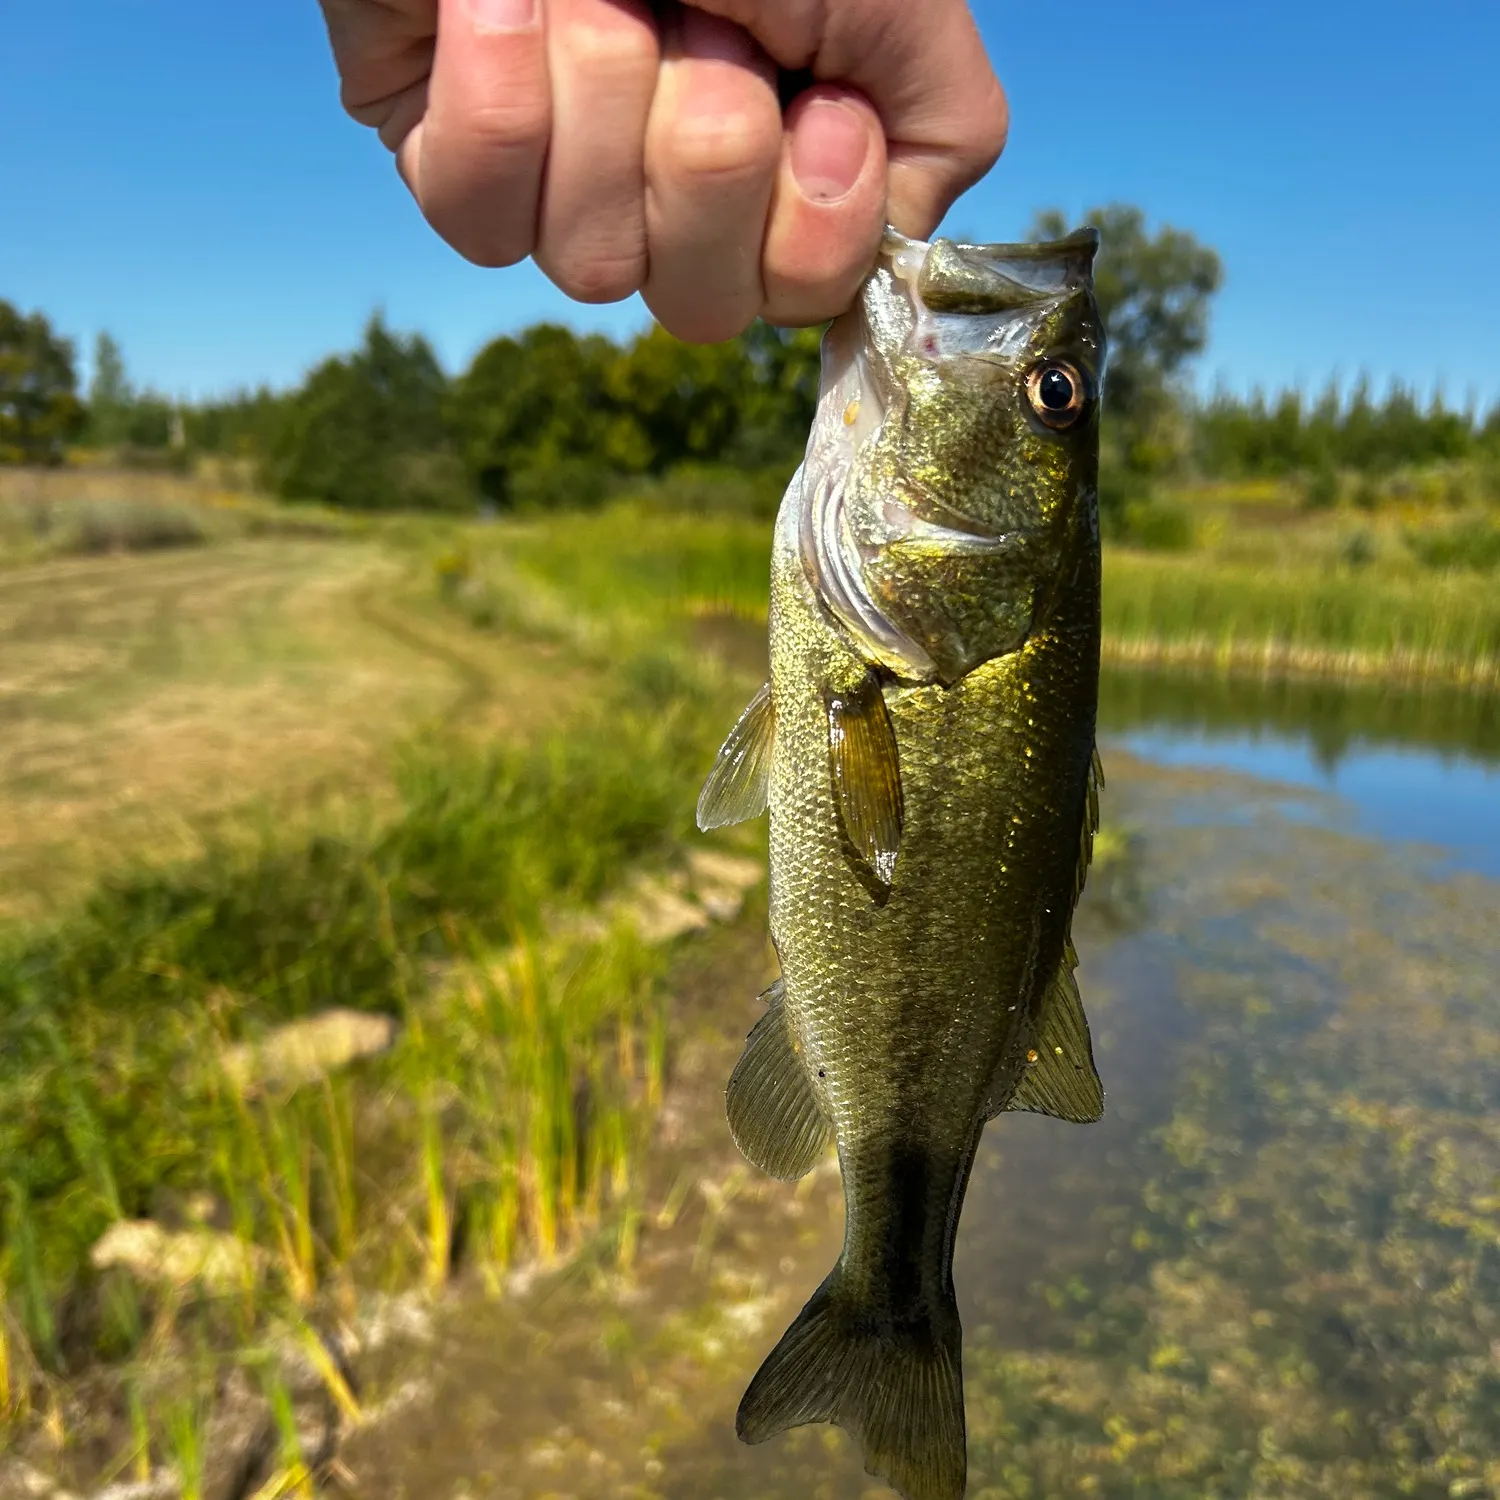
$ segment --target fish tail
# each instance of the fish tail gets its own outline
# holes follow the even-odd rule
[[[849,1290],[841,1263],[817,1290],[758,1371],[741,1400],[736,1427],[741,1440],[756,1444],[792,1427],[823,1420],[841,1426],[861,1444],[867,1471],[887,1482],[909,1500],[962,1500],[966,1482],[966,1446],[961,1365],[961,1324],[950,1290],[943,1304],[895,1318],[877,1304],[863,1302]]]

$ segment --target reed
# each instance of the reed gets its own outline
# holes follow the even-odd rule
[[[1167,557],[1115,552],[1106,558],[1103,617],[1105,659],[1127,664],[1200,667],[1269,676],[1295,675],[1444,682],[1488,688],[1500,685],[1500,600],[1484,578],[1430,574],[1392,576],[1356,570],[1329,571],[1249,567],[1201,557]]]

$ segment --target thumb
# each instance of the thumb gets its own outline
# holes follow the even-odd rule
[[[809,72],[814,80],[850,86],[864,94],[876,110],[886,134],[889,167],[887,218],[902,233],[925,239],[956,197],[988,171],[1004,148],[1008,126],[1008,105],[965,0],[697,0],[688,0],[692,6],[726,18],[746,28],[782,69]]]

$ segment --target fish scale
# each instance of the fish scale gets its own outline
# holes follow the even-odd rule
[[[1103,1098],[1076,989],[1069,926],[1091,843],[1098,778],[1094,742],[1099,650],[1097,407],[1104,346],[1088,273],[1097,239],[1088,233],[1048,246],[927,246],[892,235],[858,305],[825,336],[822,392],[806,458],[779,513],[771,558],[770,683],[734,728],[699,800],[702,827],[770,811],[771,929],[782,971],[726,1091],[730,1126],[747,1158],[779,1177],[797,1178],[836,1143],[848,1210],[841,1258],[749,1385],[737,1417],[740,1436],[755,1443],[802,1422],[835,1421],[860,1441],[867,1467],[912,1500],[958,1500],[965,1488],[960,1326],[951,1278],[954,1241],[969,1171],[987,1118],[1021,1107],[1080,1121],[1098,1118]]]

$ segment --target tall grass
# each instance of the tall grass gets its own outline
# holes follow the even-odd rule
[[[596,901],[632,862],[665,854],[690,825],[693,789],[726,714],[661,654],[562,735],[531,750],[480,750],[436,737],[409,747],[398,769],[399,809],[311,832],[222,840],[190,866],[137,872],[105,882],[75,918],[0,952],[0,1277],[11,1309],[0,1321],[0,1373],[9,1407],[32,1358],[57,1371],[133,1347],[144,1324],[118,1314],[123,1272],[96,1272],[88,1251],[113,1221],[151,1216],[205,1187],[215,1195],[218,1228],[259,1249],[238,1286],[216,1288],[204,1314],[232,1340],[246,1338],[270,1306],[309,1308],[342,1285],[437,1285],[466,1263],[497,1288],[517,1258],[549,1259],[570,1248],[632,1190],[643,1107],[659,1101],[663,1060],[654,988],[660,960],[625,933],[549,939],[550,913]],[[226,1049],[275,1025],[334,1005],[387,1012],[401,1021],[399,1045],[357,1077],[296,1090],[246,1087],[217,1064]],[[151,1288],[144,1313],[159,1317],[165,1292]],[[382,1109],[362,1107],[372,1085],[383,1091]],[[185,1309],[205,1302],[200,1286],[186,1293]]]
[[[1103,625],[1106,657],[1115,661],[1313,675],[1428,680],[1489,687],[1500,684],[1500,599],[1485,580],[1460,576],[1391,576],[1356,570],[1328,571],[1258,568],[1196,556],[1166,557],[1114,552],[1106,557]]]
[[[1311,563],[1282,565],[1220,558],[1201,551],[1162,556],[1108,546],[1104,569],[1103,629],[1106,658],[1118,662],[1356,678],[1371,677],[1488,686],[1500,683],[1500,597],[1482,576],[1455,573],[1397,573]],[[588,616],[606,609],[655,622],[705,612],[764,619],[767,605],[769,528],[765,523],[727,517],[667,516],[624,505],[594,517],[570,517],[504,534],[504,551],[522,574],[557,588],[571,609]]]

